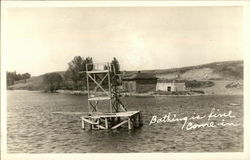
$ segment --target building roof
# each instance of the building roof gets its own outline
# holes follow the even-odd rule
[[[159,79],[152,74],[148,73],[136,72],[138,73],[135,73],[131,75],[127,76],[129,75],[126,76],[126,75],[121,79],[126,80],[155,80]]]

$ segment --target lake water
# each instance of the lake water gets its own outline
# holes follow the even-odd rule
[[[144,125],[140,128],[132,130],[123,129],[113,130],[81,130],[81,120],[79,115],[68,115],[54,114],[51,112],[66,112],[70,111],[74,112],[87,111],[87,97],[65,94],[22,91],[7,91],[7,109],[8,113],[7,122],[7,145],[8,153],[84,153],[88,152],[97,153],[106,153],[149,152],[234,152],[243,151],[243,96],[237,96],[221,95],[217,96],[169,97],[125,97],[121,99],[129,110],[142,110]],[[215,122],[223,121],[238,124],[237,126],[220,126],[215,128],[209,127],[205,127],[191,130],[181,129],[183,122],[161,123],[149,125],[153,115],[161,117],[170,112],[178,117],[197,115],[206,115],[210,113],[213,108],[220,113],[227,113],[231,110],[233,118],[219,118],[213,120]],[[227,104],[234,103],[239,105],[233,106]]]

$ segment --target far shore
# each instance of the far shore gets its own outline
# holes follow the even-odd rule
[[[184,96],[188,97],[193,96],[198,96],[215,95],[243,95],[243,90],[242,92],[238,92],[232,93],[233,92],[221,93],[202,93],[204,94],[194,92],[192,91],[188,91],[187,94],[173,94],[169,93],[165,94],[158,94],[153,92],[143,93],[130,93],[126,92],[120,93],[121,97],[155,97],[177,96],[177,97]],[[76,95],[87,95],[88,93],[87,91],[75,90],[55,90],[57,91],[53,93],[67,94]],[[9,90],[12,91],[25,91],[34,92],[38,92],[51,93],[49,92],[45,92],[41,90]]]

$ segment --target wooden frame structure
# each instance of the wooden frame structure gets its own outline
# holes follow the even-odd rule
[[[134,127],[138,126],[142,126],[142,116],[141,111],[128,111],[121,101],[120,102],[119,96],[117,90],[117,79],[118,75],[116,74],[115,67],[108,63],[94,63],[86,65],[86,75],[88,95],[88,103],[89,115],[81,117],[82,121],[82,128],[85,129],[86,124],[90,124],[90,129],[115,129],[122,126],[122,125],[126,124],[128,125],[128,129],[132,129],[134,125]],[[108,101],[109,107],[109,112],[107,113],[99,112],[99,107],[102,107],[103,101]]]
[[[117,85],[111,82],[115,80],[114,76],[115,77],[116,75],[111,73],[112,68],[113,68],[113,72],[115,70],[113,66],[108,63],[96,63],[94,64],[87,64],[86,67],[87,82],[88,98],[89,113],[91,114],[94,112],[98,112],[98,106],[100,105],[100,101],[109,101],[110,108],[109,111],[111,113],[115,112],[113,113],[119,112],[119,108],[123,111],[127,111],[126,107],[123,105],[119,98],[119,96],[117,92]],[[92,82],[94,86],[91,87],[90,83]],[[96,92],[99,88],[100,92]]]

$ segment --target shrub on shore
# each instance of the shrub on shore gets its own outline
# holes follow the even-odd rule
[[[210,81],[201,81],[194,80],[190,81],[186,81],[185,84],[187,88],[203,88],[210,87],[214,86],[214,82]]]
[[[55,92],[56,90],[60,88],[60,86],[63,81],[63,79],[60,74],[53,72],[55,73],[49,73],[44,75],[43,78],[44,90],[47,92]]]

